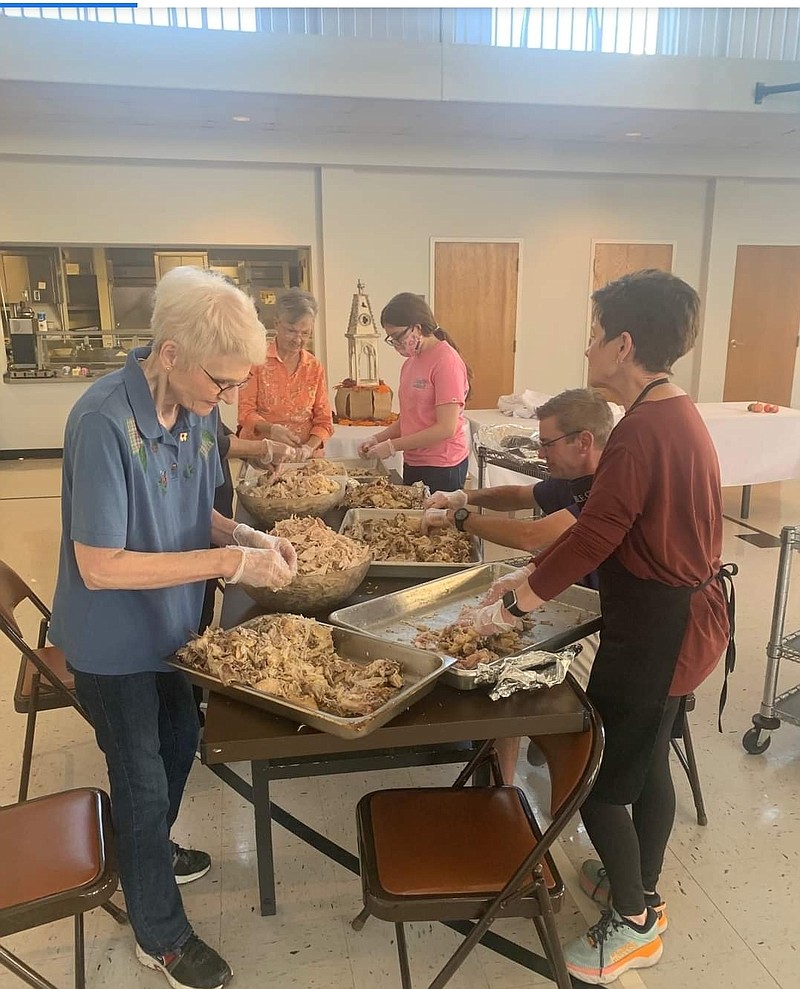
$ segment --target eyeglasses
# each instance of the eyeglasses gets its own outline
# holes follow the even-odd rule
[[[241,389],[249,382],[251,375],[242,381],[238,382],[233,382],[225,383],[212,376],[201,364],[201,368],[209,379],[211,380],[218,389],[217,397],[219,398],[227,392]]]
[[[386,335],[385,340],[387,344],[396,348],[403,340],[413,327],[414,326],[407,326],[399,333],[392,335]]]
[[[536,441],[536,448],[540,450],[545,450],[561,440],[580,433],[584,430],[573,430],[547,441],[540,440]]]

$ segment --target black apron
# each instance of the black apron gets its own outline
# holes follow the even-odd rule
[[[636,578],[613,556],[599,566],[602,625],[599,649],[593,665],[587,693],[600,714],[605,732],[605,747],[600,771],[592,792],[592,799],[608,803],[626,805],[638,799],[650,766],[654,748],[689,618],[691,597],[696,588],[689,586],[671,587],[658,581]]]

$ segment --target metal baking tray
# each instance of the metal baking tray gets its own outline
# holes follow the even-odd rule
[[[405,681],[403,688],[383,706],[370,714],[352,718],[348,718],[305,707],[247,686],[231,684],[225,685],[215,676],[184,665],[174,656],[169,661],[170,665],[186,673],[190,680],[200,686],[307,726],[346,739],[361,738],[381,727],[403,712],[430,692],[438,679],[455,662],[452,658],[439,655],[406,644],[381,640],[361,632],[334,626],[326,626],[331,628],[335,650],[341,657],[365,665],[376,659],[391,659],[400,663]],[[253,619],[241,625],[245,627],[261,619]]]
[[[376,599],[337,610],[329,615],[331,621],[344,627],[367,632],[381,639],[399,643],[411,643],[418,632],[419,625],[440,629],[456,620],[464,605],[477,605],[494,581],[516,568],[504,563],[490,563],[403,590],[397,591]],[[533,613],[533,625],[521,633],[524,646],[520,653],[536,649],[556,651],[598,630],[600,626],[600,607],[598,591],[574,585]],[[452,667],[444,674],[443,681],[464,691],[476,688],[475,671]]]
[[[374,577],[423,577],[431,579],[472,569],[482,561],[482,544],[476,536],[469,535],[472,551],[472,560],[467,563],[427,562],[409,561],[373,561],[367,574]],[[340,534],[348,534],[348,530],[358,520],[393,518],[401,514],[411,517],[421,518],[424,512],[420,510],[396,509],[357,509],[348,509],[339,528]]]
[[[326,457],[329,461],[342,465],[347,472],[347,476],[360,481],[361,479],[375,480],[379,477],[386,477],[390,472],[382,460],[375,458],[346,458]]]

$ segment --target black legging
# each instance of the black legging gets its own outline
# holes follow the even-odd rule
[[[675,813],[675,793],[670,771],[669,755],[673,724],[679,709],[681,697],[669,697],[658,732],[649,770],[639,797],[632,807],[632,817],[625,806],[594,801],[590,795],[581,809],[581,815],[589,837],[605,868],[610,884],[615,909],[624,916],[637,916],[645,911],[644,891],[654,892],[660,875],[667,844],[673,825]]]

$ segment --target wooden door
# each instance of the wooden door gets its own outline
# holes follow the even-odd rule
[[[786,406],[790,405],[800,329],[800,246],[786,247],[739,245],[737,253],[723,401],[763,401]]]
[[[626,274],[645,269],[654,269],[672,272],[673,244],[619,243],[596,243],[594,247],[593,270],[593,291]]]
[[[450,333],[473,372],[472,390],[466,407],[474,409],[495,409],[499,396],[513,393],[518,281],[519,244],[495,242],[436,242],[434,253],[434,310],[440,325]]]
[[[639,270],[654,269],[672,272],[673,245],[652,243],[595,243],[592,267],[592,292],[625,275]],[[609,402],[621,404],[621,398],[609,388],[601,387],[597,391]],[[588,368],[584,364],[586,376]]]

